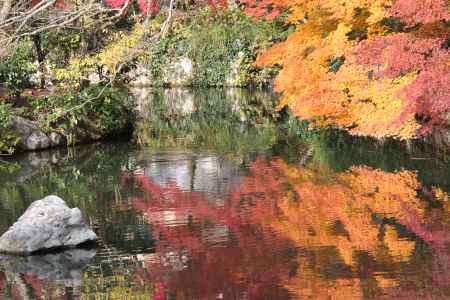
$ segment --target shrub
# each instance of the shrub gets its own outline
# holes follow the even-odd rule
[[[12,114],[12,110],[11,105],[6,103],[0,102],[0,153],[4,153],[11,154],[15,151],[15,148],[19,141],[19,138],[12,132],[11,128],[13,124]]]
[[[27,41],[21,41],[16,47],[9,49],[5,58],[0,63],[0,82],[2,82],[8,90],[9,94],[12,96],[18,97],[24,89],[30,85],[30,78],[32,74],[36,72],[37,68],[32,62],[30,58],[32,57],[31,48],[31,44]]]
[[[208,9],[187,18],[175,20],[173,24],[171,34],[150,46],[148,58],[148,66],[156,85],[161,85],[161,77],[165,68],[174,58],[187,57],[194,61],[194,76],[191,86],[222,86],[227,85],[227,79],[231,73],[238,71],[238,85],[245,86],[250,84],[259,85],[266,83],[270,76],[270,70],[260,70],[253,67],[257,52],[261,49],[267,48],[273,40],[279,40],[285,32],[284,24],[277,19],[271,22],[258,22],[236,9],[213,15]],[[239,61],[239,70],[233,70],[233,63]]]
[[[133,116],[133,110],[131,102],[126,91],[120,88],[97,85],[89,87],[80,92],[70,92],[60,95],[53,95],[48,97],[36,98],[31,101],[34,118],[38,119],[44,128],[58,128],[64,130],[67,135],[70,135],[73,130],[82,127],[88,130],[93,130],[92,134],[101,136],[111,135],[126,128]]]

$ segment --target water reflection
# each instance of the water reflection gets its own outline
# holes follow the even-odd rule
[[[202,299],[450,299],[450,199],[449,162],[444,160],[417,160],[416,157],[432,157],[434,153],[411,153],[395,145],[378,146],[366,141],[359,143],[333,135],[311,135],[296,143],[269,138],[269,144],[238,147],[240,151],[229,151],[235,146],[227,143],[226,151],[201,145],[187,150],[180,146],[163,148],[138,148],[128,143],[86,146],[74,149],[25,155],[9,161],[0,160],[0,231],[4,232],[32,201],[55,193],[68,201],[69,205],[80,207],[101,239],[95,252],[76,252],[28,258],[3,257],[0,261],[0,299],[144,299],[167,300]]]
[[[329,296],[340,295],[344,298],[354,299],[379,297],[390,299],[444,299],[448,297],[449,274],[447,270],[449,259],[449,239],[448,196],[437,188],[427,188],[418,181],[415,173],[408,171],[389,173],[362,166],[354,167],[345,172],[330,175],[327,171],[312,168],[304,169],[282,164],[282,171],[292,188],[279,203],[279,207],[283,213],[283,217],[274,219],[272,223],[277,230],[305,250],[308,254],[298,258],[299,265],[303,270],[298,276],[287,281],[286,286],[299,297],[317,295]],[[430,208],[430,202],[434,202],[434,208]]]
[[[277,99],[274,94],[265,90],[225,89],[163,89],[145,88],[134,91],[137,101],[138,109],[142,122],[138,122],[135,134],[135,140],[140,144],[156,147],[179,146],[185,146],[202,151],[210,149],[217,153],[230,153],[244,156],[252,152],[270,148],[276,141],[277,132],[275,121],[280,115],[276,110]]]
[[[29,257],[3,256],[0,257],[1,264],[0,271],[0,289],[5,293],[11,295],[13,299],[69,299],[80,298],[82,293],[83,281],[83,272],[86,266],[96,254],[95,250],[75,249],[60,253],[44,255],[37,255]]]
[[[62,194],[71,204],[82,207],[101,239],[97,253],[85,251],[27,258],[1,258],[0,288],[3,294],[14,299],[138,299],[152,297],[156,299],[353,299],[443,299],[449,298],[450,276],[450,206],[449,195],[439,187],[422,183],[418,172],[410,170],[386,171],[361,165],[342,170],[336,170],[314,157],[300,159],[300,163],[289,163],[281,157],[266,155],[244,162],[210,154],[175,151],[126,150],[126,144],[68,154],[49,165],[31,168],[32,176],[28,178],[22,169],[12,168],[8,179],[0,189],[6,200],[2,204],[2,214],[9,223],[26,208],[27,202],[50,193]]]
[[[381,298],[394,299],[444,299],[448,297],[449,240],[449,196],[437,187],[425,187],[417,179],[417,175],[410,171],[389,173],[362,166],[352,168],[346,172],[334,173],[320,166],[300,167],[286,164],[283,160],[276,158],[269,161],[258,159],[249,165],[250,174],[242,178],[240,183],[220,206],[208,202],[205,193],[192,191],[180,192],[176,186],[164,187],[154,183],[151,177],[134,176],[135,184],[143,189],[150,198],[136,200],[136,209],[144,213],[153,224],[158,238],[156,253],[183,253],[184,260],[190,263],[166,284],[178,299],[211,299],[225,291],[233,291],[224,298],[235,299],[233,295],[245,295],[251,299],[262,299],[271,291],[278,291],[266,299],[278,299],[276,295],[295,298],[344,299]],[[233,281],[234,275],[226,273],[228,279],[224,282],[221,272],[229,272],[230,268],[246,284],[245,288]],[[221,283],[227,282],[228,286],[217,285],[216,290],[211,290],[211,280],[217,276]],[[201,287],[194,287],[190,281],[200,275],[199,283],[210,289],[202,291]]]

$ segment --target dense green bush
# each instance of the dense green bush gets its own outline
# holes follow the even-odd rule
[[[170,95],[164,89],[156,89],[152,92],[148,106],[148,114],[136,127],[135,136],[139,143],[149,145],[153,147],[180,146],[204,150],[212,150],[216,152],[238,156],[253,152],[257,149],[268,148],[276,142],[277,136],[275,122],[277,115],[275,111],[276,99],[266,92],[259,90],[252,91],[236,89],[232,92],[225,89],[209,89],[179,90]]]
[[[286,29],[280,20],[269,22],[258,22],[244,14],[239,10],[231,10],[214,16],[209,10],[205,10],[199,14],[175,21],[170,34],[166,37],[151,45],[148,57],[148,67],[155,81],[155,86],[163,83],[162,75],[165,68],[178,57],[189,57],[194,62],[194,78],[190,84],[194,86],[222,86],[227,85],[227,79],[232,72],[239,71],[238,80],[234,83],[239,86],[256,85],[261,85],[267,82],[272,75],[272,70],[259,70],[253,66],[257,53],[262,49],[267,48],[272,41],[280,39]],[[239,70],[233,70],[232,66],[237,61],[239,65]]]
[[[13,124],[12,114],[12,110],[11,105],[6,103],[0,102],[0,154],[3,153],[11,154],[15,151],[15,147],[19,141],[19,138],[12,132],[11,128]]]
[[[88,131],[88,136],[102,137],[123,131],[130,123],[133,117],[133,112],[132,101],[129,99],[127,91],[122,88],[118,88],[106,86],[92,86],[85,89],[81,92],[68,92],[64,94],[38,98],[31,100],[33,118],[37,119],[44,128],[51,129],[61,129],[69,138],[69,142],[76,142],[77,136],[73,133],[82,128]]]
[[[223,86],[226,82],[227,76],[232,72],[231,67],[232,63],[238,60],[240,61],[240,84],[245,85],[248,83],[261,84],[266,78],[256,69],[253,66],[258,50],[267,47],[269,42],[278,38],[283,30],[281,24],[276,22],[258,22],[251,18],[246,16],[239,10],[232,10],[216,16],[205,13],[196,18],[189,28],[188,36],[186,40],[188,44],[188,55],[196,64],[195,80],[199,85],[214,86]]]
[[[0,81],[7,88],[10,95],[17,97],[26,87],[30,86],[30,76],[38,70],[32,61],[32,52],[31,43],[25,40],[24,40],[15,47],[8,50],[5,58],[4,56],[0,62]]]

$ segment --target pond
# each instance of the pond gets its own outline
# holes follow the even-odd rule
[[[450,299],[450,161],[426,149],[387,142],[381,145],[370,140],[351,138],[336,132],[308,133],[298,127],[280,126],[264,121],[272,114],[273,96],[263,93],[217,91],[153,91],[141,94],[142,120],[133,141],[120,141],[24,154],[0,162],[0,233],[4,232],[21,215],[31,202],[50,194],[58,195],[84,212],[86,221],[96,232],[100,239],[97,247],[29,257],[0,256],[0,299],[153,299],[157,300],[208,299]],[[161,112],[175,97],[179,101],[170,118]],[[297,139],[289,135],[289,130],[297,133]],[[213,108],[218,103],[224,104],[219,110]]]

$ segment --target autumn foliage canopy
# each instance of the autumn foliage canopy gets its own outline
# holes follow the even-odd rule
[[[280,107],[288,106],[298,118],[311,120],[314,126],[334,126],[348,130],[351,134],[384,137],[388,136],[403,139],[413,138],[427,134],[436,126],[447,124],[450,110],[450,0],[353,0],[349,1],[333,0],[267,0],[263,1],[248,1],[246,12],[257,17],[266,16],[264,9],[288,12],[288,22],[297,28],[285,41],[276,44],[258,58],[257,64],[262,67],[279,65],[283,68],[276,79],[276,90],[283,93]]]

